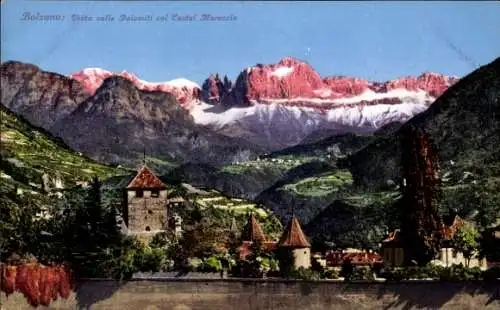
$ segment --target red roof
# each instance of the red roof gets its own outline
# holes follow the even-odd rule
[[[311,246],[307,238],[303,232],[300,225],[298,219],[294,216],[289,223],[282,236],[278,244],[283,247],[306,248],[310,248]]]
[[[256,241],[265,242],[267,239],[261,227],[257,221],[254,215],[252,214],[243,230],[241,238],[242,241]]]
[[[243,241],[237,251],[239,255],[240,259],[245,259],[248,255],[252,254],[252,247],[253,242],[249,241]],[[270,252],[274,251],[277,247],[277,242],[275,241],[266,241],[261,244],[263,253],[264,252]]]
[[[326,258],[327,266],[341,266],[346,260],[350,260],[353,265],[369,265],[382,262],[382,258],[378,253],[358,252],[350,252],[352,253],[346,252],[336,251],[327,253]]]
[[[143,166],[134,178],[127,187],[127,189],[165,189],[164,183],[152,172],[145,166]]]

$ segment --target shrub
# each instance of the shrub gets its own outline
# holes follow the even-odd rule
[[[297,269],[293,269],[289,275],[289,278],[295,279],[308,280],[319,280],[320,278],[320,273],[316,271],[310,269],[306,269],[302,267],[301,267]]]
[[[231,274],[236,277],[260,278],[262,278],[264,275],[259,262],[256,260],[251,261],[241,260],[231,269]]]
[[[361,280],[375,280],[374,275],[371,269],[369,268],[359,267],[361,268],[354,268],[352,273],[351,273],[349,277],[345,278],[346,281]]]
[[[188,258],[184,267],[185,271],[196,271],[203,262],[201,259],[197,258]]]
[[[447,268],[443,268],[441,273],[439,279],[445,281],[457,281],[476,280],[480,279],[482,275],[482,271],[477,267],[469,268],[464,266],[460,264],[461,265],[453,265]]]
[[[429,264],[425,266],[414,266],[406,268],[405,273],[405,278],[408,279],[438,279],[443,269],[443,267],[437,265],[431,264]]]
[[[401,268],[394,269],[390,268],[385,268],[379,273],[380,277],[384,278],[388,281],[399,281],[407,279],[407,274],[405,269]]]
[[[152,248],[166,248],[170,243],[170,237],[168,233],[166,232],[162,232],[155,234],[149,243],[149,246]]]
[[[394,269],[386,268],[380,272],[380,276],[389,281],[396,281],[418,279],[431,279],[445,281],[457,281],[478,280],[482,278],[496,279],[495,272],[497,277],[500,277],[500,268],[496,271],[492,269],[487,270],[483,272],[479,267],[468,268],[461,265],[454,265],[450,267],[444,267],[430,264],[423,267],[411,267]]]
[[[222,270],[222,266],[221,262],[219,258],[215,256],[211,256],[201,262],[197,268],[198,271],[203,272],[219,272]]]
[[[339,277],[339,273],[334,269],[326,269],[321,272],[320,275],[322,279],[338,279]]]

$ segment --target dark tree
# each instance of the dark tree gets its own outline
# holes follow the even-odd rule
[[[404,179],[402,189],[403,198],[402,223],[402,234],[405,246],[405,258],[409,264],[413,259],[420,265],[424,265],[431,261],[438,253],[442,237],[441,235],[442,221],[439,212],[439,207],[441,196],[441,191],[437,153],[428,136],[423,131],[413,128],[407,128],[404,132],[402,140],[402,174]]]
[[[113,204],[105,206],[102,201],[101,188],[101,183],[97,178],[93,178],[90,188],[86,191],[82,204],[81,200],[71,203],[66,206],[66,213],[64,217],[64,227],[62,232],[64,237],[64,243],[68,250],[68,259],[76,275],[81,276],[98,276],[101,271],[99,269],[101,265],[105,263],[106,252],[111,250],[120,243],[121,235],[117,225],[117,213],[116,208]]]
[[[16,188],[13,192],[2,193],[2,197],[0,200],[0,260],[5,260],[13,254],[24,256],[28,254],[36,255],[41,245],[41,241],[40,237],[43,231],[43,221],[36,216],[42,211],[36,200],[28,194],[22,197],[16,193]]]
[[[353,274],[355,266],[352,264],[352,260],[349,258],[348,258],[343,261],[341,269],[340,276],[344,277],[346,281],[350,280]]]

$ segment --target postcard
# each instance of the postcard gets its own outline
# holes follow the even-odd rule
[[[0,255],[0,309],[237,309],[499,309],[498,287],[500,275],[500,119],[500,7],[496,1],[427,2],[377,1],[115,1],[1,0]]]

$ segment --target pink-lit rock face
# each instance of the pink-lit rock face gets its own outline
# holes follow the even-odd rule
[[[416,91],[420,89],[426,91],[429,95],[433,97],[437,97],[441,95],[449,86],[455,83],[458,79],[454,77],[450,77],[435,73],[430,72],[426,72],[421,75],[417,77],[408,77],[392,80],[384,83],[384,89],[382,89],[386,91],[394,89],[402,88],[413,91]]]
[[[89,68],[73,74],[70,77],[79,81],[89,93],[93,94],[105,79],[113,75],[119,75],[132,81],[139,89],[151,91],[161,91],[173,94],[182,106],[189,109],[193,100],[200,100],[212,104],[222,103],[227,107],[258,104],[278,103],[288,106],[305,106],[323,109],[355,104],[366,105],[383,103],[392,104],[403,102],[397,98],[422,92],[427,96],[426,103],[430,103],[439,96],[450,86],[459,79],[430,72],[426,72],[417,77],[405,77],[383,82],[372,82],[365,79],[341,76],[334,76],[322,78],[309,64],[291,57],[285,57],[276,64],[265,65],[261,64],[248,68],[241,72],[234,84],[225,76],[222,80],[218,74],[209,76],[204,82],[201,88],[195,83],[182,78],[166,82],[154,83],[142,80],[133,74],[124,71],[118,74],[98,68]]]
[[[260,65],[247,69],[247,91],[246,96],[248,99],[273,98],[289,98],[304,97],[313,98],[317,97],[315,90],[321,89],[323,85],[320,75],[312,69],[309,65],[292,58],[285,58],[275,65]]]
[[[99,68],[88,68],[72,74],[71,77],[81,83],[89,94],[94,94],[96,90],[100,87],[103,81],[107,78],[116,75],[123,77],[133,82],[139,89],[149,91],[159,91],[173,94],[177,99],[181,105],[186,106],[194,100],[200,99],[201,91],[200,87],[196,83],[182,78],[164,82],[155,83],[142,80],[133,74],[124,71],[121,73],[115,73]]]
[[[290,101],[280,101],[280,103],[292,106],[304,106],[304,100],[311,99],[310,103],[315,104],[320,108],[324,108],[325,103],[329,104],[344,99],[354,98],[363,94],[375,94],[374,102],[381,103],[380,95],[395,90],[405,90],[409,92],[417,92],[422,91],[434,99],[443,93],[447,88],[459,79],[438,74],[427,72],[417,77],[406,77],[384,82],[371,82],[364,79],[340,76],[322,78],[311,66],[306,63],[290,57],[285,57],[278,64],[264,65],[260,64],[246,69],[239,76],[233,89],[225,102],[226,107],[243,102],[247,104],[262,103],[267,103],[275,99],[290,99]],[[371,99],[361,98],[359,103],[370,104]],[[387,103],[397,103],[391,95]],[[298,98],[302,100],[293,100]]]
[[[212,73],[205,81],[202,86],[201,95],[201,99],[205,102],[213,104],[221,103],[223,97],[227,95],[231,89],[232,85],[231,81],[225,76],[221,80],[218,74],[213,75]]]

